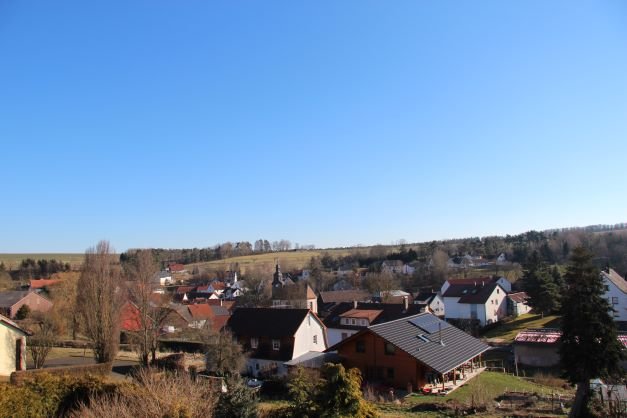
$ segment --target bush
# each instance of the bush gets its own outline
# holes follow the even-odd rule
[[[118,390],[118,385],[105,383],[102,379],[94,377],[81,377],[55,376],[45,373],[39,373],[24,381],[20,386],[6,385],[0,391],[0,416],[10,416],[16,418],[61,416],[65,416],[67,412],[75,408],[81,403],[88,402],[90,397],[99,394],[113,393]]]
[[[29,306],[27,305],[22,305],[18,310],[15,315],[15,319],[19,320],[23,320],[29,317],[31,310]]]

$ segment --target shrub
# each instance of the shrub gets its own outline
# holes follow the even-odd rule
[[[67,412],[76,407],[81,403],[88,402],[89,397],[99,394],[113,393],[118,389],[118,385],[105,383],[102,379],[94,377],[83,377],[55,376],[45,373],[39,373],[24,381],[20,386],[6,385],[0,391],[0,416],[10,416],[16,418],[36,417],[65,416]]]
[[[171,417],[190,418],[212,416],[217,397],[216,391],[209,382],[200,381],[194,382],[185,374],[176,375],[152,373],[146,369],[139,373],[135,384],[129,385],[114,393],[107,393],[101,396],[95,396],[70,415],[74,417],[101,418]]]

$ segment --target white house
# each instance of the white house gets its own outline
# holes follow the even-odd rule
[[[166,271],[160,271],[155,274],[153,278],[153,282],[160,285],[161,286],[166,286],[172,284],[172,278],[171,273],[170,273]]]
[[[615,321],[627,321],[627,283],[623,277],[622,277],[611,268],[608,272],[604,271],[600,273],[604,283],[606,291],[605,292],[605,297],[613,308],[613,316]]]
[[[478,279],[473,281],[473,279],[462,279],[444,282],[446,286],[443,286],[442,295],[445,307],[445,318],[450,319],[468,319],[477,320],[481,327],[498,321],[507,316],[507,293],[504,288],[495,281],[488,282]]]
[[[8,376],[13,372],[17,370],[26,370],[26,337],[30,334],[8,318],[2,315],[0,315],[0,345],[0,376]]]
[[[524,292],[518,292],[516,293],[509,293],[507,297],[508,299],[508,306],[509,314],[515,317],[531,312],[531,307],[528,303],[528,295]]]
[[[422,307],[425,312],[430,312],[437,316],[441,317],[445,317],[445,308],[444,301],[439,293],[433,292],[419,292],[415,297],[413,303]]]
[[[308,309],[239,308],[234,311],[227,324],[247,354],[246,372],[254,377],[274,375],[285,376],[287,372],[287,367],[284,363],[313,352],[324,352],[328,346],[325,326],[315,313]]]

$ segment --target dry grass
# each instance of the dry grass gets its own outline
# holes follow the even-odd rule
[[[121,418],[152,417],[190,417],[188,418],[211,416],[217,397],[216,390],[209,381],[193,382],[185,373],[177,376],[152,373],[148,371],[142,371],[138,376],[136,385],[122,388],[118,393],[98,397],[89,401],[88,405],[84,404],[71,415],[75,417],[100,418],[116,417]]]
[[[546,328],[559,327],[559,317],[555,315],[547,315],[543,317],[541,315],[533,314],[524,314],[511,321],[503,323],[497,327],[490,330],[484,336],[485,338],[497,340],[499,342],[512,342],[517,334],[521,331],[528,328]]]
[[[286,270],[293,269],[301,269],[305,267],[312,257],[320,257],[326,253],[334,257],[345,256],[356,250],[346,249],[333,249],[331,250],[309,250],[297,251],[277,252],[261,254],[256,254],[245,256],[233,257],[226,259],[207,262],[197,263],[186,265],[186,270],[191,271],[196,267],[204,271],[224,271],[233,268],[237,263],[243,273],[248,268],[263,268],[274,267],[277,258],[281,265],[282,269]]]

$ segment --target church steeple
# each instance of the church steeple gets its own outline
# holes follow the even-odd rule
[[[283,281],[283,277],[281,272],[279,262],[278,264],[278,259],[275,259],[275,265],[276,263],[274,276],[272,284],[273,287],[282,287],[284,283]]]

